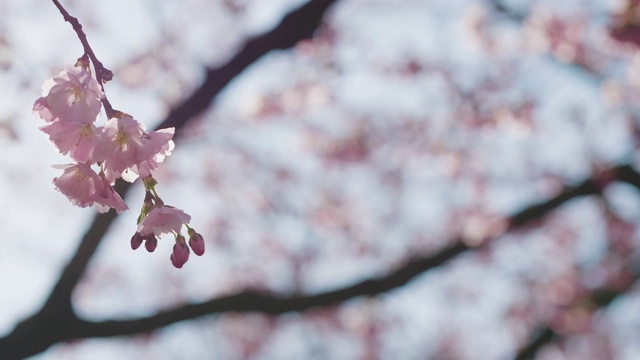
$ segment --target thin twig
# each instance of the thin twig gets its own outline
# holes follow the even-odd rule
[[[79,21],[76,17],[71,16],[66,9],[62,6],[58,0],[52,0],[62,15],[65,21],[70,23],[73,29],[76,33],[84,49],[84,56],[89,58],[94,67],[96,79],[100,85],[101,89],[104,94],[104,84],[113,78],[113,73],[108,69],[99,61],[90,45]],[[117,112],[113,108],[108,99],[105,92],[105,95],[102,100],[102,103],[108,118],[113,117]]]

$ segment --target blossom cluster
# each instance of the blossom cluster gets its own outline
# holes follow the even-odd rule
[[[203,237],[187,224],[190,222],[190,216],[181,210],[171,206],[165,205],[155,191],[155,181],[151,178],[147,178],[143,181],[148,189],[146,193],[139,220],[137,231],[131,239],[131,246],[135,251],[144,241],[146,250],[153,253],[157,245],[157,237],[163,234],[171,233],[175,234],[175,242],[170,259],[172,263],[175,267],[180,268],[186,263],[189,257],[189,246],[197,256],[201,256],[204,252],[204,242]],[[182,233],[182,226],[184,225],[189,236],[188,245]]]
[[[109,118],[103,126],[96,125],[105,97],[101,84],[91,76],[88,60],[81,58],[74,66],[45,81],[42,96],[36,100],[33,109],[34,113],[48,124],[40,128],[63,155],[68,155],[74,162],[53,167],[62,170],[62,174],[53,180],[54,186],[74,204],[81,207],[96,205],[98,211],[103,213],[112,208],[119,214],[129,208],[113,187],[118,178],[132,183],[141,176],[146,189],[146,196],[138,221],[138,228],[130,243],[135,250],[144,240],[146,249],[150,252],[156,249],[158,235],[174,233],[175,243],[170,259],[175,267],[181,268],[188,259],[189,251],[181,231],[183,224],[189,236],[189,245],[196,255],[203,255],[204,243],[202,236],[189,227],[190,216],[179,209],[164,204],[155,190],[156,182],[152,174],[174,148],[173,136],[176,129],[170,128],[147,132],[144,126],[128,114],[108,108],[107,114]]]

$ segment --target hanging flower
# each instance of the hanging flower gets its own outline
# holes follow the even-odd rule
[[[106,179],[102,173],[100,175],[102,182],[102,187],[95,195],[95,200],[98,212],[102,213],[106,213],[110,208],[114,208],[118,214],[128,209],[128,207],[124,201],[118,193],[114,189],[107,179]]]
[[[188,224],[191,218],[190,216],[179,209],[168,205],[160,205],[153,208],[139,224],[137,230],[143,237],[150,234],[157,236],[168,233],[179,233],[183,224]]]
[[[91,123],[84,123],[68,122],[57,120],[41,128],[42,131],[49,135],[50,140],[54,143],[60,152],[64,155],[69,154],[71,158],[79,162],[88,162],[93,163],[93,153],[100,140],[101,128],[97,128]]]
[[[68,197],[71,202],[76,205],[82,207],[87,207],[94,204],[97,193],[102,190],[103,183],[99,176],[86,163],[76,163],[78,164],[54,165],[54,168],[64,169],[63,174],[52,181],[58,190]]]
[[[91,76],[89,68],[90,61],[86,53],[76,65],[45,81],[42,96],[35,101],[33,108],[34,114],[49,124],[39,128],[45,133],[63,155],[68,155],[77,163],[53,166],[64,171],[61,175],[53,179],[54,186],[76,206],[85,207],[95,205],[100,213],[105,213],[112,208],[118,213],[128,210],[128,206],[112,186],[119,177],[131,182],[142,176],[146,194],[138,220],[138,227],[130,242],[131,248],[135,250],[143,244],[148,253],[156,250],[160,234],[174,233],[176,239],[170,259],[175,268],[180,268],[187,262],[191,249],[198,257],[204,253],[204,238],[187,225],[192,217],[181,210],[163,203],[155,189],[157,182],[151,175],[173,150],[175,129],[171,128],[146,133],[145,127],[129,115],[113,109],[102,91],[100,84]],[[94,126],[103,103],[110,118],[104,126]],[[189,236],[188,244],[181,232],[183,224],[187,229]],[[100,168],[99,173],[91,169],[92,164]],[[112,75],[102,77],[110,81]]]
[[[119,118],[111,118],[104,127],[104,132],[100,143],[96,149],[96,161],[104,162],[103,167],[107,177],[111,182],[122,176],[125,171],[132,171],[137,175],[139,171],[138,166],[145,168],[145,175],[147,168],[157,168],[157,162],[153,162],[156,157],[162,160],[174,148],[172,139],[174,132],[173,128],[147,133],[142,125],[130,116]],[[133,182],[138,176],[128,173],[124,180]]]
[[[124,171],[121,177],[125,180],[131,182],[135,181],[139,176],[144,178],[151,176],[153,171],[157,170],[159,163],[163,162],[166,157],[171,155],[171,153],[174,147],[174,143],[172,140],[175,130],[174,128],[168,128],[148,133],[148,159],[143,160]]]
[[[93,123],[96,119],[101,109],[101,101],[104,96],[99,84],[96,80],[91,77],[87,67],[83,66],[76,66],[61,72],[52,78],[46,81],[43,86],[43,97],[37,100],[33,108],[44,121],[52,121],[55,117],[66,122]]]

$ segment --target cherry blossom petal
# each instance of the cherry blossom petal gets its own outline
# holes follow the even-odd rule
[[[41,97],[36,100],[34,104],[33,109],[34,114],[47,122],[50,122],[58,118],[52,114],[46,99]]]

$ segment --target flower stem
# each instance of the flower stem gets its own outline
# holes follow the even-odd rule
[[[62,15],[65,21],[70,23],[73,29],[76,33],[83,47],[85,55],[89,57],[94,67],[96,79],[100,85],[104,94],[104,86],[103,84],[109,81],[113,78],[113,74],[109,69],[105,68],[101,62],[97,58],[87,39],[87,38],[78,19],[70,15],[66,9],[62,6],[58,0],[52,0],[54,4]],[[110,103],[105,93],[102,103],[108,118],[112,118],[117,112]]]

